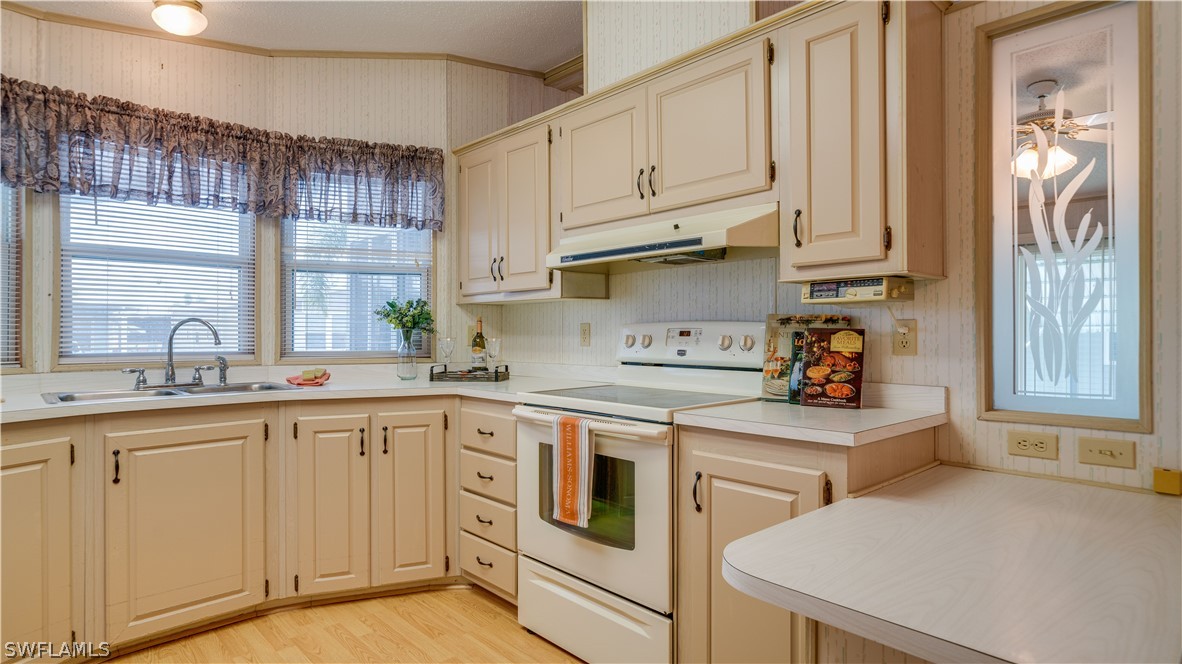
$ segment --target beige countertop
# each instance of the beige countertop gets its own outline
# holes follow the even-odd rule
[[[1178,662],[1182,654],[1182,499],[948,466],[940,466],[864,496],[845,500],[730,543],[724,551],[723,575],[735,588],[771,603],[924,658],[944,662]]]

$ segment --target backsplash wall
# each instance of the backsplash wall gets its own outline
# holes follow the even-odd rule
[[[842,309],[800,305],[800,286],[776,283],[776,259],[679,267],[610,276],[608,300],[506,306],[503,315],[506,361],[599,366],[613,366],[617,330],[622,324],[680,318],[762,320],[770,312],[839,312],[853,315],[868,332],[867,378],[871,381],[949,386],[951,424],[943,428],[937,445],[941,460],[1139,487],[1152,486],[1152,466],[1182,467],[1182,390],[1182,315],[1180,311],[1182,236],[1178,224],[1179,196],[1180,156],[1178,126],[1181,4],[1155,2],[1154,41],[1155,188],[1153,210],[1154,433],[1146,435],[977,421],[976,386],[977,375],[973,273],[974,258],[973,103],[974,60],[971,46],[976,26],[1043,3],[980,3],[949,13],[944,17],[946,150],[946,247],[947,279],[918,285],[915,302],[891,306],[896,317],[918,319],[920,356],[897,358],[890,355],[891,317],[881,305]],[[1138,470],[1110,469],[1076,462],[1078,436],[1136,439]],[[1052,462],[1007,455],[1005,431],[1015,427],[1059,432],[1061,459]],[[578,346],[579,323],[591,322],[592,347]]]

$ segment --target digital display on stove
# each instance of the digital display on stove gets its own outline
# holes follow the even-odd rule
[[[702,331],[700,328],[668,328],[666,335],[666,347],[671,348],[696,346],[700,343]]]
[[[690,330],[681,330],[678,334],[679,337],[690,337],[692,334]]]

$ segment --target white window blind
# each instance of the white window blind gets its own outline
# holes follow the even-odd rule
[[[300,219],[283,221],[281,258],[282,286],[282,357],[328,357],[389,356],[395,347],[396,335],[388,324],[377,318],[372,312],[390,300],[424,299],[431,302],[432,235],[430,231],[387,228]],[[415,334],[415,344],[420,356],[430,356],[431,337]]]
[[[139,359],[160,361],[173,323],[190,316],[205,319],[217,329],[222,342],[215,353],[228,356],[253,356],[255,349],[255,239],[253,217],[230,211],[156,205],[80,196],[61,196],[61,297],[59,353],[62,362],[131,362]],[[187,325],[178,332],[174,346],[176,353],[204,357],[215,354],[212,337],[202,325]]]
[[[23,234],[21,190],[0,185],[0,233],[3,243],[0,270],[0,349],[0,367],[20,367],[22,363],[22,298]]]

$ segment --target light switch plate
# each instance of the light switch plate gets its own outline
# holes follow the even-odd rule
[[[1134,441],[1130,440],[1089,437],[1079,437],[1079,463],[1107,466],[1130,469],[1136,469],[1136,445]]]
[[[1058,460],[1058,434],[1012,430],[1007,433],[1008,454],[1052,460]]]

